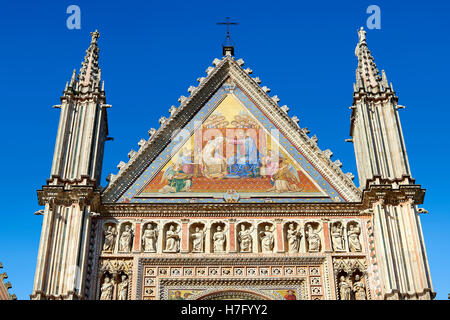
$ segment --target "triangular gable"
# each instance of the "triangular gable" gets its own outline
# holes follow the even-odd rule
[[[326,177],[326,173],[341,170],[330,165],[329,159],[319,159],[328,164],[328,170],[315,159],[308,159],[313,148],[299,139],[297,130],[295,140],[288,136],[295,124],[289,117],[268,118],[272,115],[255,103],[256,96],[244,91],[238,80],[231,74],[233,70],[227,70],[228,74],[222,72],[223,81],[213,95],[209,94],[209,99],[199,106],[191,118],[182,125],[183,130],[176,139],[168,139],[168,135],[174,128],[163,136],[158,130],[160,142],[153,141],[153,145],[163,145],[164,139],[168,142],[143,168],[141,159],[141,169],[139,174],[130,170],[126,176],[130,179],[128,187],[124,188],[124,184],[117,183],[121,177],[110,183],[103,196],[106,201],[147,203],[164,202],[221,202],[229,200],[243,202],[310,202],[353,201],[359,197],[356,187],[349,191],[342,187],[342,180],[337,186],[330,183],[330,177]],[[236,67],[243,72],[233,59],[224,58],[216,69],[224,68],[226,60],[230,60],[228,67]],[[220,147],[211,145],[219,133],[225,138]],[[349,178],[342,174],[340,178],[348,184]],[[135,157],[144,158],[145,150]],[[182,104],[177,113],[187,106]],[[242,72],[249,79],[254,82],[246,73]],[[310,151],[305,157],[304,150]],[[195,92],[189,99],[195,98]],[[112,185],[116,185],[116,190],[112,189]],[[218,75],[221,70],[215,70]],[[289,124],[283,126],[283,121]]]

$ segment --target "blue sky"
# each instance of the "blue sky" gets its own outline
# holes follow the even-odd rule
[[[0,24],[2,69],[0,75],[1,110],[0,127],[2,155],[0,162],[3,171],[0,243],[0,259],[13,285],[12,291],[21,299],[28,299],[32,289],[42,218],[32,214],[39,209],[36,192],[49,176],[59,116],[59,111],[50,107],[59,103],[59,97],[74,68],[78,69],[91,39],[88,32],[99,29],[100,62],[108,103],[113,105],[108,114],[109,129],[114,141],[106,144],[102,185],[108,173],[117,173],[116,163],[127,160],[128,150],[138,148],[137,141],[147,137],[148,128],[159,126],[158,118],[168,115],[168,110],[202,75],[215,57],[220,58],[225,29],[214,24],[228,16],[241,23],[232,29],[232,37],[236,45],[236,57],[244,59],[248,67],[281,99],[280,105],[288,104],[291,114],[300,117],[300,124],[318,136],[320,148],[334,151],[334,159],[342,160],[344,172],[351,171],[356,175],[353,145],[343,142],[349,135],[349,121],[356,62],[354,51],[357,40],[356,30],[367,21],[366,8],[374,3],[381,8],[381,30],[367,30],[368,43],[379,69],[385,69],[399,96],[399,103],[408,107],[400,113],[413,177],[427,190],[424,207],[431,213],[421,217],[434,286],[439,299],[446,299],[450,289],[447,267],[450,263],[449,236],[450,227],[447,182],[450,177],[447,165],[450,154],[448,124],[450,111],[448,97],[450,67],[448,14],[450,5],[448,1],[215,1],[75,1],[3,2],[0,11]],[[69,30],[66,26],[66,9],[73,3],[81,8],[81,30]]]

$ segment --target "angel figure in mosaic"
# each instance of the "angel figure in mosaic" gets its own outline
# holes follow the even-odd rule
[[[206,233],[198,227],[197,228],[196,226],[195,231],[191,236],[192,240],[192,252],[196,252],[199,253],[204,252],[204,241]]]
[[[225,246],[226,238],[225,227],[223,231],[221,225],[217,226],[216,231],[213,236],[213,249],[215,253],[221,253],[225,252]]]
[[[194,169],[193,154],[192,150],[188,148],[184,148],[181,152],[181,153],[177,161],[181,166],[181,170],[186,174],[192,174],[194,173]]]
[[[264,253],[269,253],[273,252],[274,243],[274,239],[273,232],[274,227],[272,225],[272,229],[269,225],[265,225],[264,231],[260,231],[259,235],[261,240],[261,251]]]
[[[100,300],[112,300],[114,286],[112,282],[111,281],[110,277],[106,276],[105,275],[104,281],[102,285],[100,290],[101,292]]]
[[[299,252],[300,244],[301,231],[299,225],[296,229],[293,223],[290,223],[288,226],[287,232],[288,248],[288,252],[291,253],[297,253]]]
[[[156,252],[156,243],[158,235],[158,231],[154,229],[154,227],[150,222],[146,227],[145,231],[143,232],[142,239],[142,243],[144,252]]]
[[[173,164],[165,170],[161,179],[161,183],[168,183],[158,191],[161,193],[168,193],[185,192],[189,192],[192,184],[192,174],[188,174],[183,171],[182,163],[178,162]]]
[[[131,252],[132,243],[133,235],[133,230],[132,230],[130,225],[126,225],[124,230],[123,230],[119,240],[119,251],[122,252]]]
[[[319,233],[321,229],[320,225],[316,228],[313,227],[312,224],[308,224],[306,227],[305,233],[306,239],[308,242],[308,251],[311,252],[319,252],[321,247],[321,239]]]
[[[238,239],[240,246],[240,252],[252,252],[252,244],[253,240],[251,234],[253,230],[253,226],[252,226],[248,228],[243,224],[241,224],[241,229],[238,234]]]
[[[180,239],[179,234],[181,227],[179,225],[177,229],[175,229],[175,225],[170,225],[170,226],[166,233],[166,241],[165,251],[168,252],[179,252],[180,246]]]
[[[278,153],[271,151],[273,150],[268,150],[266,155],[261,158],[261,164],[260,175],[264,177],[267,176],[267,177],[271,177],[278,171],[279,167],[279,157]]]
[[[271,179],[271,184],[274,186],[267,191],[270,192],[275,192],[279,193],[286,192],[299,192],[303,189],[298,186],[300,181],[299,175],[295,167],[285,158],[280,153],[279,162],[279,167]]]
[[[355,277],[355,281],[353,285],[353,290],[355,294],[355,299],[358,300],[366,300],[366,291],[365,286],[359,275],[356,275]]]
[[[103,251],[108,252],[112,252],[114,249],[114,245],[116,233],[115,227],[109,225],[104,232],[104,238]]]
[[[361,231],[358,225],[351,224],[349,227],[348,232],[348,236],[350,251],[353,252],[360,252],[362,248],[361,249],[361,244],[359,238]]]

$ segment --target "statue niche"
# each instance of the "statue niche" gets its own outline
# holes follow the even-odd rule
[[[120,281],[117,286],[117,300],[128,300],[129,283],[128,276],[124,273],[122,273],[120,277]]]
[[[239,252],[246,253],[254,252],[253,251],[253,237],[252,235],[254,228],[252,224],[248,222],[241,222],[236,226],[237,230],[237,238],[239,246]]]
[[[116,236],[117,234],[116,228],[117,228],[115,223],[111,222],[112,223],[108,223],[104,224],[103,229],[103,241],[102,252],[109,253],[110,253],[114,252]]]
[[[227,242],[227,231],[226,224],[223,222],[216,222],[211,225],[211,240],[210,244],[211,252],[214,253],[224,253],[226,252]]]
[[[322,244],[320,234],[320,232],[322,228],[320,223],[316,222],[308,222],[305,224],[305,228],[306,250],[308,252],[320,252],[321,250]]]
[[[366,287],[365,280],[363,274],[360,270],[357,269],[348,273],[342,270],[337,274],[337,278],[338,296],[340,300],[367,300]]]
[[[257,230],[258,236],[259,252],[266,253],[272,253],[275,245],[274,229],[275,229],[274,225],[272,223],[264,222],[259,224]]]
[[[100,281],[101,285],[100,286],[100,300],[113,300],[114,288],[114,281],[112,275],[107,272],[103,274],[102,275]]]
[[[361,252],[362,248],[360,240],[361,229],[359,225],[356,221],[351,221],[347,223],[347,232],[349,248],[350,252]]]
[[[300,251],[300,243],[302,236],[301,228],[299,224],[295,222],[288,222],[284,224],[283,234],[285,235],[284,240],[285,238],[285,250],[289,253],[299,253]]]
[[[342,300],[367,300],[367,285],[365,275],[365,266],[364,259],[339,257],[341,258],[334,259],[333,266],[336,278],[337,292],[337,296]]]
[[[193,223],[189,228],[189,232],[190,238],[189,240],[190,252],[195,253],[204,253],[205,251],[205,246],[206,228],[204,223]]]
[[[174,222],[170,223],[168,223],[164,226],[163,231],[163,237],[164,235],[163,242],[164,246],[163,251],[169,253],[176,253],[180,251],[180,236],[181,226],[178,224]]]
[[[365,281],[363,275],[358,272],[353,275],[353,285],[352,289],[354,296],[355,300],[367,300],[366,289]]]
[[[158,225],[156,223],[152,222],[148,222],[143,225],[141,240],[142,244],[142,251],[151,253],[155,253],[157,250],[158,229]]]
[[[338,289],[338,295],[340,300],[352,300],[352,287],[351,280],[347,273],[343,271],[342,271],[338,273],[337,277],[338,281],[337,285]]]
[[[345,246],[344,235],[344,227],[342,222],[341,221],[337,221],[331,223],[330,233],[333,250],[336,252],[342,252],[346,250]]]
[[[131,222],[127,222],[122,224],[121,224],[120,228],[119,247],[119,252],[129,253],[132,249],[133,240],[134,236],[133,227]]]

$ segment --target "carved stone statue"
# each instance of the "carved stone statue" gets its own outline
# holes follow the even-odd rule
[[[355,281],[353,285],[353,290],[355,294],[355,299],[358,300],[366,300],[366,291],[365,286],[359,275],[356,275],[355,277]]]
[[[319,230],[315,230],[312,226],[311,224],[308,224],[305,232],[306,238],[308,242],[308,251],[311,252],[319,252],[320,250],[321,245],[321,241],[320,237],[318,233]]]
[[[104,238],[103,251],[112,252],[114,249],[114,247],[116,232],[114,227],[110,225],[107,228],[104,232]]]
[[[340,222],[332,225],[331,232],[332,243],[334,251],[343,251],[344,249],[344,244],[343,233],[344,229],[341,223]]]
[[[241,225],[241,230],[238,235],[238,240],[240,244],[240,252],[252,252],[252,238],[251,234],[252,228],[248,228],[247,230],[244,224]]]
[[[340,300],[351,300],[351,287],[346,280],[345,276],[341,276],[340,281],[338,287],[339,285],[340,296]]]
[[[199,253],[204,252],[204,246],[205,232],[198,227],[197,228],[196,226],[195,231],[191,236],[192,240],[192,252],[195,252]]]
[[[361,231],[358,225],[353,225],[353,224],[349,226],[348,235],[349,243],[349,247],[351,252],[359,252],[363,249],[361,249],[361,244],[359,238]]]
[[[179,229],[175,229],[175,225],[171,225],[167,231],[166,234],[166,244],[165,251],[168,252],[179,252],[180,247],[179,244],[180,240],[179,233]]]
[[[152,224],[148,224],[142,236],[142,243],[144,252],[156,252],[156,245],[157,237],[158,235],[156,229],[155,231]]]
[[[360,43],[363,42],[367,41],[366,40],[366,32],[362,26],[359,31],[358,29],[358,34]]]
[[[288,247],[288,252],[291,253],[297,253],[299,252],[300,242],[300,238],[301,234],[299,229],[298,228],[296,229],[293,223],[290,223],[288,227],[287,233]]]
[[[269,253],[273,252],[274,242],[274,238],[273,233],[270,229],[270,227],[271,226],[267,225],[265,226],[265,230],[260,232],[261,244],[261,251],[264,253]]]
[[[122,233],[119,240],[119,251],[124,252],[131,252],[132,243],[133,235],[133,230],[132,230],[130,225],[126,225],[125,228],[125,229]]]
[[[221,253],[225,252],[225,246],[226,236],[225,231],[222,231],[222,227],[219,225],[216,230],[216,231],[213,236],[213,251],[216,253]]]
[[[122,275],[121,280],[122,280],[118,285],[118,300],[127,300],[128,298],[128,278],[126,275]]]
[[[112,282],[111,284],[111,280],[107,275],[104,279],[103,285],[101,287],[101,293],[100,300],[112,300],[114,286]]]

